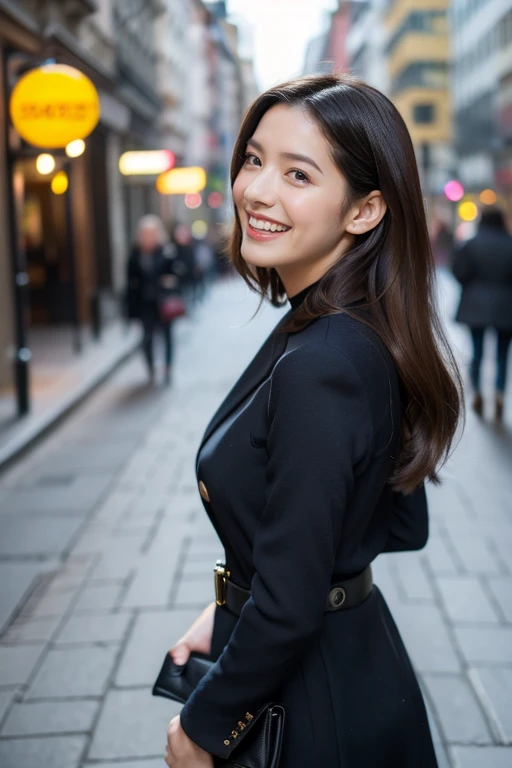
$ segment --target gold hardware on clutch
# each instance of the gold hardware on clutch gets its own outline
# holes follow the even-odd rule
[[[214,568],[214,579],[215,585],[216,603],[218,606],[222,606],[226,604],[227,582],[230,576],[230,572],[226,570],[225,563],[218,559]]]
[[[224,745],[226,746],[230,746],[230,741],[228,740],[224,740]]]
[[[235,729],[234,731],[233,729],[232,734],[233,739],[237,739],[239,734],[238,733]]]
[[[246,726],[242,721],[238,721],[238,725],[241,731],[244,731],[246,727]]]

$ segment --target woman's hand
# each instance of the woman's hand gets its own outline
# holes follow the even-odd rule
[[[169,768],[214,768],[214,764],[212,755],[201,748],[190,739],[185,733],[180,724],[180,716],[178,715],[169,723],[167,734],[167,745],[165,755],[165,762]]]
[[[190,627],[169,652],[175,664],[179,665],[183,665],[187,662],[191,652],[194,651],[209,655],[211,652],[211,647],[214,622],[215,604],[214,602],[209,605]]]

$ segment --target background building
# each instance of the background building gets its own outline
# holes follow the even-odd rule
[[[350,25],[346,37],[346,47],[350,70],[362,79],[385,93],[389,93],[389,77],[386,60],[386,28],[384,22],[384,12],[387,4],[386,0],[362,0],[358,2],[352,2],[350,12]]]
[[[388,0],[386,8],[385,21],[387,29],[387,42],[386,49],[389,79],[389,95],[406,121],[415,147],[425,193],[429,197],[442,193],[444,185],[449,179],[453,164],[451,145],[452,135],[449,72],[450,46],[447,15],[448,0]]]
[[[302,74],[324,73],[346,71],[349,67],[349,57],[346,43],[351,23],[351,7],[354,3],[353,0],[338,0],[338,8],[329,14],[326,32],[311,40],[307,48]]]
[[[451,10],[453,65],[453,106],[458,176],[468,192],[476,193],[495,185],[509,199],[512,183],[511,158],[512,124],[512,0],[487,0],[483,3],[475,3],[464,0],[453,0]]]
[[[496,171],[495,175],[497,192],[501,195],[506,206],[509,217],[512,218],[512,0],[508,1],[499,29],[499,45],[500,51],[498,61],[499,78],[497,104],[498,132],[499,146],[496,159]]]
[[[17,393],[18,413],[27,410],[30,391],[28,369],[37,365],[38,349],[57,344],[63,355],[75,353],[120,316],[125,285],[126,259],[138,219],[147,212],[161,213],[169,227],[177,220],[191,221],[193,217],[216,220],[228,214],[219,201],[225,201],[230,155],[243,111],[256,91],[252,63],[238,56],[237,28],[227,22],[224,3],[205,4],[199,0],[78,0],[64,3],[53,0],[0,0],[1,85],[0,90],[0,172],[5,182],[0,189],[0,420],[14,416]],[[99,124],[86,140],[84,153],[71,159],[61,150],[52,151],[56,169],[43,177],[36,168],[36,157],[44,150],[26,144],[11,125],[8,110],[10,94],[22,74],[49,59],[70,65],[82,72],[94,83],[102,105]],[[118,159],[125,150],[172,149],[179,164],[201,165],[210,173],[202,208],[192,214],[185,206],[183,196],[162,197],[156,193],[154,176],[120,176]],[[69,181],[67,193],[56,196],[51,189],[52,178],[60,170],[66,171]],[[207,202],[212,191],[220,193],[212,207]]]
[[[327,58],[327,51],[328,33],[326,32],[311,39],[307,46],[302,74],[306,75],[318,73],[330,73],[332,70],[332,64]]]

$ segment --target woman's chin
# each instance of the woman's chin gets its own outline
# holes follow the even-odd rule
[[[242,244],[241,251],[242,257],[247,264],[254,267],[267,268],[274,268],[280,264],[283,261],[282,254],[279,254],[267,252],[262,248],[257,245],[249,244],[248,245]]]

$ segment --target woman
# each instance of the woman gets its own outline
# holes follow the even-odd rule
[[[398,631],[378,587],[372,587],[369,564],[381,552],[423,548],[428,534],[424,479],[436,481],[439,464],[446,456],[459,418],[459,389],[439,350],[450,356],[433,307],[433,267],[414,151],[405,124],[392,104],[379,92],[355,79],[328,75],[296,80],[262,94],[247,113],[234,150],[232,177],[236,217],[230,248],[234,265],[249,284],[277,305],[286,294],[292,307],[232,389],[207,428],[197,456],[197,478],[205,508],[225,548],[228,575],[217,575],[219,606],[210,605],[170,652],[175,663],[185,663],[191,650],[210,653],[216,663],[169,726],[166,762],[173,768],[212,768],[214,756],[226,759],[241,742],[256,710],[270,701],[282,701],[287,712],[281,768],[434,768],[436,760],[420,690]]]
[[[164,225],[159,217],[150,214],[141,218],[137,227],[136,243],[131,252],[128,262],[128,275],[127,279],[128,293],[128,317],[141,320],[143,327],[143,350],[150,379],[154,381],[154,356],[153,349],[155,332],[161,332],[165,345],[165,369],[164,378],[166,384],[170,384],[173,347],[172,330],[172,323],[162,318],[160,310],[162,301],[169,291],[179,291],[179,271],[174,251],[168,240]]]
[[[503,213],[499,208],[483,209],[476,236],[464,244],[455,255],[453,266],[454,275],[463,287],[456,320],[469,326],[473,344],[473,356],[470,368],[470,374],[473,391],[472,409],[480,416],[483,412],[483,398],[481,392],[481,366],[483,355],[485,329],[490,328],[496,331],[497,339],[496,352],[495,409],[494,414],[497,422],[502,422],[503,416],[509,350],[512,337],[512,237],[507,233]]]

